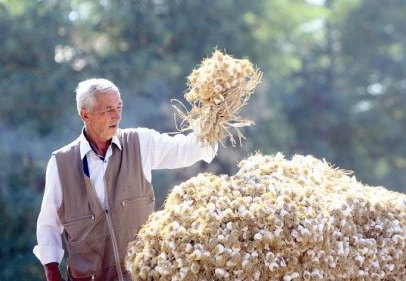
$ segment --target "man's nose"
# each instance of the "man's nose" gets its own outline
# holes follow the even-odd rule
[[[111,117],[118,120],[121,119],[121,111],[119,110],[112,110],[111,115]]]

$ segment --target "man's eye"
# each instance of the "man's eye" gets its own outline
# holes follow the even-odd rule
[[[104,113],[111,113],[116,111],[120,112],[122,111],[122,107],[117,107],[119,108],[114,109],[116,108],[110,108],[103,111],[101,112]]]

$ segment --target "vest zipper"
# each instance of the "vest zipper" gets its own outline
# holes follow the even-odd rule
[[[109,214],[108,209],[108,200],[107,196],[108,194],[106,189],[105,178],[104,180],[104,187],[106,199],[106,205],[105,213],[109,231],[113,248],[114,258],[116,266],[118,277],[118,281],[124,281],[123,273],[122,272],[120,262],[119,253],[116,238],[114,233],[114,229],[112,224],[111,217]],[[98,198],[96,191],[95,186],[92,184],[94,195]],[[99,198],[99,202],[102,207],[104,207],[102,203]],[[92,279],[92,280],[96,280],[93,274]]]
[[[105,212],[109,229],[111,237],[115,259],[116,266],[118,275],[119,281],[124,281],[120,263],[118,248],[114,231],[112,224],[111,218],[109,214],[107,209],[106,208]]]
[[[108,168],[107,166],[105,173],[103,180],[104,180],[104,187],[106,207],[105,212],[107,222],[110,234],[112,244],[113,248],[114,258],[116,266],[118,277],[118,281],[124,281],[123,273],[121,268],[120,259],[117,242],[113,226],[109,212],[108,195],[106,183],[106,173]]]

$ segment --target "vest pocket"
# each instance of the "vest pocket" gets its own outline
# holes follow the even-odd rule
[[[153,196],[147,195],[149,196],[145,196],[132,198],[125,199],[121,201],[121,206],[124,208],[132,204],[144,204],[153,203],[155,200]]]
[[[127,251],[128,243],[133,240],[142,225],[147,221],[148,217],[152,214],[154,210],[155,202],[154,196],[148,195],[149,196],[136,197],[125,199],[120,202],[120,206],[111,214],[114,214],[113,221],[117,223],[118,232],[123,242],[119,246],[119,251],[124,258]]]
[[[90,215],[86,215],[70,218],[65,220],[61,222],[63,226],[65,231],[66,237],[70,242],[80,242],[86,237],[89,232],[94,226],[95,219],[95,215],[93,214],[88,214]]]
[[[66,224],[71,224],[76,222],[87,221],[85,220],[91,221],[95,219],[95,215],[94,214],[90,214],[90,215],[81,216],[68,219],[65,220],[61,223],[65,225]]]
[[[72,269],[68,268],[67,277],[68,277],[67,280],[70,281],[90,281],[95,280],[94,274],[92,274],[88,276],[77,277],[73,277],[70,271],[72,271]]]
[[[67,260],[68,272],[68,280],[81,281],[94,280],[95,274],[101,270],[102,262],[99,254],[94,250],[94,246],[83,243],[79,245],[73,245],[69,243],[67,244],[68,256]]]

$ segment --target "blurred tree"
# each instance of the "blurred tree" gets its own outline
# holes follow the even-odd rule
[[[18,4],[14,2],[8,6],[0,5],[0,27],[2,31],[0,35],[0,48],[2,52],[0,59],[0,75],[1,79],[0,88],[0,119],[2,124],[11,129],[19,128],[31,132],[33,136],[44,136],[50,133],[66,117],[64,108],[74,99],[65,93],[72,92],[72,80],[70,76],[74,76],[74,72],[68,67],[55,61],[57,47],[65,45],[69,38],[67,34],[70,22],[66,22],[66,12],[61,1],[42,1],[42,5],[37,5],[36,1],[23,1]]]
[[[302,36],[307,35],[295,44],[301,47],[296,50],[300,59],[300,67],[292,73],[288,79],[292,81],[291,87],[284,87],[287,92],[284,98],[284,110],[288,117],[289,123],[293,126],[296,136],[293,151],[300,154],[312,154],[320,158],[325,158],[329,161],[343,167],[349,165],[347,153],[342,153],[351,148],[351,140],[349,136],[352,128],[349,113],[350,95],[343,94],[340,81],[346,78],[342,71],[342,65],[340,57],[339,39],[337,35],[338,28],[337,22],[342,14],[337,14],[337,7],[330,1],[324,1],[324,8],[329,12],[321,14],[313,20],[301,25]],[[348,4],[345,0],[340,4]]]
[[[255,47],[261,55],[264,69],[264,84],[258,91],[257,100],[251,103],[252,108],[251,112],[256,119],[257,125],[249,130],[248,138],[252,140],[252,150],[262,150],[265,153],[273,153],[280,151],[289,154],[301,152],[297,144],[302,142],[304,137],[302,132],[308,130],[295,122],[301,120],[307,126],[311,124],[310,119],[303,119],[303,114],[299,108],[307,109],[306,101],[301,99],[307,99],[306,94],[296,90],[307,84],[298,75],[312,69],[306,64],[306,60],[312,61],[312,49],[319,44],[324,43],[324,38],[320,38],[320,23],[326,18],[328,10],[320,6],[311,5],[303,1],[264,1],[261,17],[253,19],[257,25],[255,43],[259,46]],[[307,74],[313,78],[313,73]]]
[[[8,186],[0,192],[0,224],[1,230],[0,265],[2,269],[0,275],[0,280],[15,280],[20,278],[30,280],[42,280],[43,270],[35,257],[32,253],[32,247],[36,244],[35,231],[37,215],[39,210],[41,196],[39,192],[34,192],[33,188],[43,183],[42,174],[42,168],[33,163],[34,159],[26,155],[24,156],[15,153],[9,156],[3,153],[3,163],[14,163],[12,172],[4,166],[8,172],[2,186]]]
[[[1,243],[0,252],[0,280],[43,280],[43,269],[31,251],[36,242],[35,234],[36,220],[38,214],[44,179],[44,159],[39,158],[43,146],[50,142],[42,141],[42,137],[49,137],[57,128],[61,134],[65,134],[70,130],[67,104],[73,104],[73,95],[66,94],[72,91],[76,73],[69,65],[60,64],[56,60],[58,46],[64,46],[68,41],[69,22],[66,21],[66,1],[41,1],[41,5],[36,1],[0,1],[0,72],[0,128],[2,132],[0,139],[0,152],[2,156],[0,167],[0,225],[2,230],[0,236]],[[48,154],[53,149],[48,147]]]
[[[404,171],[406,167],[406,144],[405,140],[406,122],[406,116],[404,108],[406,107],[406,97],[405,93],[406,85],[406,31],[404,27],[404,16],[406,9],[403,1],[398,0],[382,1],[374,0],[370,1],[364,1],[355,9],[348,13],[340,26],[342,50],[342,59],[346,72],[345,89],[352,97],[351,113],[353,126],[351,152],[353,156],[353,163],[358,175],[363,181],[376,185],[383,185],[406,193],[406,175]]]

